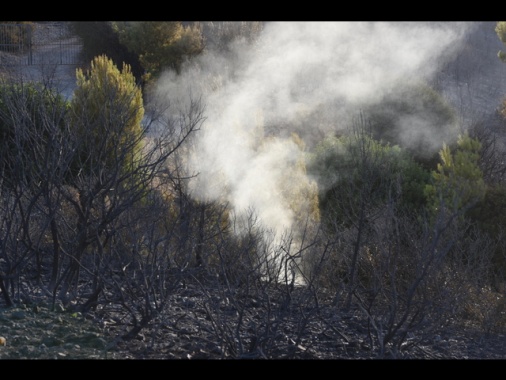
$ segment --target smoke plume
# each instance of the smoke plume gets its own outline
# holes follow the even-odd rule
[[[324,136],[346,127],[355,110],[380,98],[384,93],[394,91],[397,85],[407,80],[429,80],[446,60],[459,48],[462,40],[472,23],[442,22],[267,22],[258,38],[251,45],[239,39],[232,42],[226,52],[209,50],[182,70],[179,76],[169,72],[162,76],[157,84],[158,94],[174,99],[185,99],[190,91],[194,96],[201,96],[206,106],[206,121],[196,136],[195,146],[188,160],[188,170],[198,174],[191,184],[192,197],[203,200],[227,199],[237,216],[245,213],[253,208],[265,228],[277,232],[292,228],[296,215],[291,199],[287,199],[300,184],[300,172],[295,169],[303,156],[303,148],[291,136],[295,131],[309,147]],[[409,122],[420,129],[424,128],[424,119]]]

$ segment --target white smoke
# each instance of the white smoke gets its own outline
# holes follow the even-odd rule
[[[460,41],[473,23],[439,22],[435,23],[397,22],[268,22],[254,45],[234,44],[234,54],[222,55],[209,51],[191,64],[178,76],[171,73],[162,76],[157,85],[159,92],[181,100],[191,91],[194,96],[201,96],[206,106],[206,122],[198,133],[195,148],[188,160],[192,172],[199,174],[191,184],[193,197],[210,200],[226,198],[238,216],[253,208],[267,229],[278,231],[292,227],[294,216],[284,197],[290,178],[286,179],[286,170],[298,160],[302,152],[289,136],[293,125],[304,140],[310,141],[317,132],[325,134],[345,127],[350,108],[373,101],[403,80],[429,79],[449,55],[458,49]]]

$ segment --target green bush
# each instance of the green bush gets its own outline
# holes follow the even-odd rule
[[[3,177],[14,186],[19,180],[28,181],[32,180],[34,175],[43,177],[44,173],[37,173],[35,168],[49,153],[58,150],[58,137],[64,129],[66,113],[68,109],[68,103],[62,96],[53,90],[36,83],[27,83],[15,84],[5,83],[0,86],[0,154]]]
[[[121,72],[111,60],[106,55],[95,57],[91,63],[91,69],[85,72],[79,68],[77,72],[77,87],[71,102],[71,121],[78,145],[76,160],[73,165],[73,173],[87,176],[91,175],[99,178],[107,173],[116,175],[123,174],[132,170],[140,153],[142,140],[142,131],[141,124],[144,114],[144,109],[141,89],[136,83],[129,65],[124,65]]]
[[[476,139],[471,138],[467,133],[459,137],[456,148],[452,149],[448,146],[444,145],[440,153],[441,162],[437,166],[437,170],[432,171],[433,183],[427,185],[425,189],[425,193],[432,209],[437,212],[441,205],[442,200],[446,208],[456,211],[465,209],[483,198],[486,188],[482,172],[479,166],[481,143]]]
[[[156,79],[161,72],[166,69],[172,69],[179,72],[184,62],[188,59],[201,53],[204,47],[203,40],[200,29],[197,25],[191,25],[185,26],[179,21],[148,21],[143,21],[139,22],[113,22],[113,28],[118,34],[120,42],[127,46],[129,50],[137,54],[145,72],[143,79],[147,82]]]
[[[367,200],[369,208],[379,207],[391,197],[397,201],[397,206],[414,212],[425,205],[424,187],[429,182],[430,174],[409,155],[409,153],[399,147],[383,143],[369,136],[364,136],[362,140],[356,140],[349,136],[345,135],[340,137],[329,137],[322,141],[316,148],[308,166],[308,172],[317,179],[319,190],[319,203],[322,220],[332,224],[336,222],[348,224],[351,220],[346,221],[345,213],[350,209],[356,208],[363,200]]]
[[[493,186],[489,186],[486,191],[483,198],[474,205],[471,209],[467,211],[466,215],[472,222],[476,223],[480,230],[484,232],[497,242],[492,258],[493,266],[493,271],[495,276],[499,282],[506,280],[506,247],[505,243],[506,223],[506,188],[502,185],[497,185]]]
[[[437,153],[441,148],[443,143],[450,144],[457,136],[458,132],[455,112],[446,102],[440,94],[424,83],[407,83],[395,88],[395,91],[388,92],[377,102],[365,108],[364,112],[368,117],[373,135],[376,139],[385,141],[395,145],[398,145],[412,153],[417,161],[421,163],[427,168],[433,169],[437,163],[438,158]]]

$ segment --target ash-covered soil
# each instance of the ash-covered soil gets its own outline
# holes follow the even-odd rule
[[[53,311],[48,304],[19,305],[11,308],[0,307],[0,335],[6,338],[6,346],[0,346],[0,359],[70,359],[125,360],[146,359],[164,360],[277,359],[323,360],[347,359],[425,359],[429,360],[450,359],[506,359],[506,334],[496,332],[485,332],[471,322],[467,327],[450,326],[433,335],[422,331],[410,333],[398,352],[384,352],[370,339],[371,328],[363,312],[354,307],[347,311],[332,305],[331,299],[321,297],[318,308],[310,307],[302,293],[292,292],[292,300],[288,302],[282,291],[274,289],[270,292],[268,304],[253,297],[247,297],[239,303],[230,301],[220,293],[189,286],[174,293],[170,298],[169,306],[151,325],[144,329],[133,339],[125,340],[121,338],[131,327],[120,316],[98,310],[84,315],[64,309],[57,305]]]

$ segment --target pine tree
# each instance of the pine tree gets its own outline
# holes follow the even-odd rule
[[[202,51],[204,46],[202,36],[199,28],[197,24],[185,26],[179,21],[170,21],[172,22],[161,21],[153,22],[143,21],[141,22],[113,22],[113,28],[118,34],[120,42],[124,45],[131,51],[138,54],[140,63],[144,67],[145,71],[144,79],[147,83],[152,79],[157,77],[163,69],[173,69],[179,72],[185,59],[198,54]]]
[[[485,193],[486,187],[483,177],[483,174],[478,164],[481,143],[476,139],[471,138],[467,133],[460,136],[454,153],[446,143],[440,152],[441,163],[437,164],[437,170],[432,172],[433,179],[433,183],[426,186],[425,191],[429,204],[433,206],[433,211],[438,211],[442,203],[446,207],[456,211],[466,207],[482,199]]]
[[[141,124],[144,114],[144,109],[141,89],[137,86],[129,65],[124,65],[121,72],[107,56],[103,55],[94,58],[91,63],[91,69],[84,73],[81,69],[77,69],[77,86],[71,104],[72,122],[78,147],[78,153],[75,170],[99,176],[105,170],[116,170],[119,166],[124,170],[131,170],[136,156],[140,153],[142,129]]]

